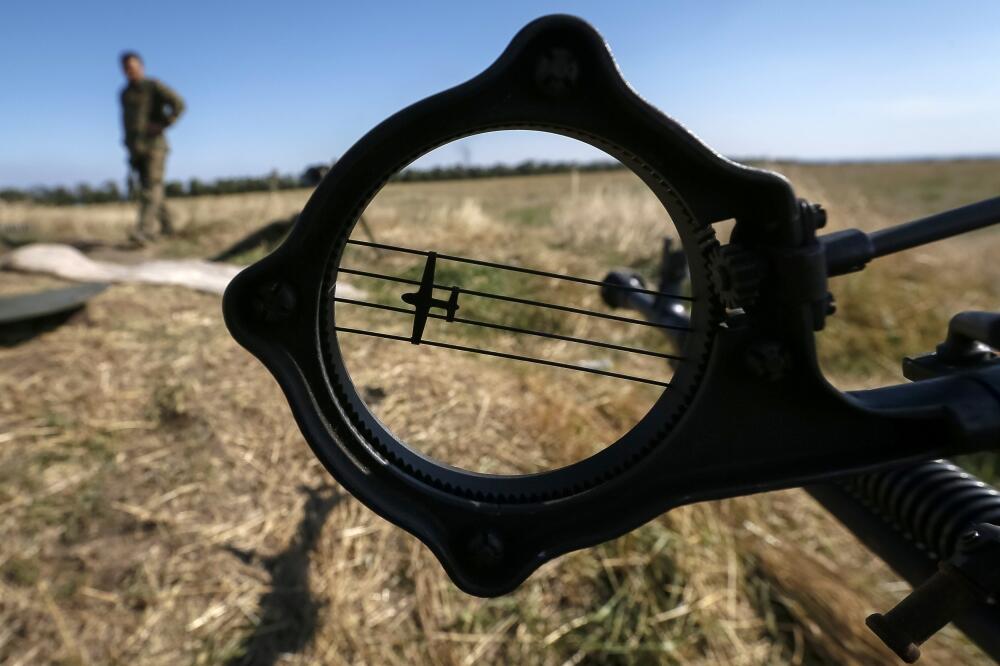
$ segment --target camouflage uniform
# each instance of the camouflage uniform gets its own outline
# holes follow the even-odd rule
[[[152,238],[160,232],[172,233],[172,225],[164,194],[164,166],[168,147],[164,133],[165,128],[174,123],[184,110],[184,102],[178,94],[156,79],[145,78],[127,85],[121,92],[121,98],[125,136],[125,144],[128,149],[130,166],[138,176],[141,189],[139,195],[140,207],[137,235],[140,240]]]

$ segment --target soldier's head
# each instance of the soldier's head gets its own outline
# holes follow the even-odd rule
[[[120,59],[122,68],[127,79],[131,82],[141,81],[144,76],[144,64],[140,55],[134,51],[126,51],[121,54]]]

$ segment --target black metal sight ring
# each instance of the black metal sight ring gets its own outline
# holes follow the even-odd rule
[[[678,124],[639,98],[622,78],[601,36],[585,22],[569,16],[550,16],[525,26],[496,62],[472,80],[410,106],[373,129],[340,159],[313,194],[284,245],[234,279],[224,297],[225,320],[235,338],[266,365],[278,380],[311,447],[329,471],[366,505],[427,543],[461,589],[480,596],[510,591],[541,564],[557,555],[617,536],[671,507],[697,500],[802,484],[808,480],[873,468],[896,459],[940,454],[947,443],[955,444],[953,416],[938,404],[938,393],[920,393],[917,408],[902,409],[896,392],[847,397],[827,385],[815,363],[816,291],[826,292],[823,252],[788,183],[779,175],[735,164],[716,154]],[[500,477],[454,469],[419,454],[397,439],[372,415],[355,389],[340,354],[334,295],[343,251],[359,215],[391,176],[426,152],[460,137],[501,129],[536,129],[570,136],[603,149],[631,169],[652,189],[676,223],[691,271],[691,331],[685,335],[684,357],[662,398],[632,430],[602,452],[568,467],[533,475]],[[735,217],[740,240],[769,263],[759,282],[760,294],[746,317],[727,318],[719,300],[719,252],[711,224]],[[425,316],[432,305],[455,317],[455,306],[417,290],[407,302]],[[815,438],[808,450],[789,451],[789,439],[810,432],[818,421],[835,424]],[[763,357],[764,373],[746,360]],[[980,399],[975,388],[965,387],[964,396]],[[917,433],[936,442],[914,444]]]

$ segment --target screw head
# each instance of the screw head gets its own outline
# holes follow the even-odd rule
[[[535,79],[537,86],[545,95],[553,97],[561,96],[576,86],[580,69],[578,61],[570,50],[560,47],[553,47],[545,51],[539,58],[536,66]]]
[[[505,549],[503,540],[496,531],[489,529],[476,530],[467,543],[467,551],[473,563],[478,567],[484,569],[496,568],[504,559]]]
[[[745,359],[747,369],[755,376],[770,382],[780,381],[787,374],[791,361],[788,354],[778,342],[758,342],[748,348]]]
[[[815,228],[819,229],[824,228],[827,222],[827,212],[821,204],[814,203],[812,206],[812,210],[814,217]]]
[[[255,314],[266,322],[272,323],[285,320],[294,312],[297,300],[293,289],[286,283],[279,281],[264,283],[258,289],[253,302],[253,307]]]

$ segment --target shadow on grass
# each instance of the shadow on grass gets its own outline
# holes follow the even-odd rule
[[[209,261],[222,262],[249,263],[263,257],[269,253],[283,241],[298,218],[297,214],[287,219],[276,220],[269,223],[251,233],[216,255],[210,257]],[[242,258],[243,261],[234,261]]]
[[[318,488],[301,487],[307,498],[298,528],[286,549],[271,557],[260,557],[254,553],[227,546],[227,550],[246,564],[258,563],[263,565],[271,577],[270,590],[261,596],[258,605],[259,622],[249,636],[243,641],[239,654],[228,661],[226,666],[269,666],[276,663],[282,655],[299,652],[311,642],[315,632],[320,603],[311,596],[309,585],[309,559],[324,524],[333,508],[345,497],[333,487],[323,486]]]
[[[13,347],[33,339],[45,333],[55,330],[72,319],[80,309],[47,315],[26,321],[0,324],[0,347]]]

